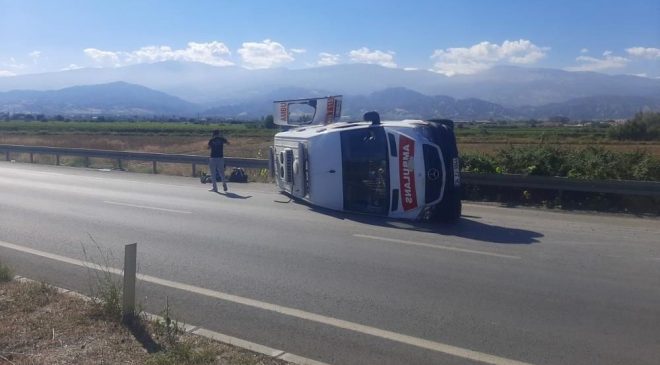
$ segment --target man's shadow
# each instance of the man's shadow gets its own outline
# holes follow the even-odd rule
[[[238,199],[248,199],[252,197],[251,195],[244,196],[231,192],[225,192],[217,191],[216,193],[227,198]]]
[[[350,213],[333,211],[328,209],[316,207],[304,202],[298,202],[307,206],[313,211],[340,219],[356,221],[362,223],[376,226],[423,232],[434,233],[492,243],[501,244],[531,244],[539,242],[539,238],[544,236],[541,233],[522,229],[502,227],[477,221],[480,217],[464,215],[456,221],[452,222],[422,222],[392,219],[387,217],[365,215]]]

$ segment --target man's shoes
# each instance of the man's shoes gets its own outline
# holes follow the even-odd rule
[[[207,191],[213,192],[217,192],[216,193],[218,192],[217,188],[212,188]]]
[[[225,183],[223,183],[223,188],[224,192],[227,192],[228,190],[227,184]]]

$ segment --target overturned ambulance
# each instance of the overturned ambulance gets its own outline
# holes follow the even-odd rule
[[[377,112],[366,113],[362,121],[341,121],[342,96],[331,96],[321,98],[275,101],[274,120],[276,124],[289,127],[285,132],[276,133],[271,151],[271,170],[281,192],[319,207],[340,211],[368,214],[415,220],[448,221],[459,219],[461,212],[461,186],[458,155],[452,120],[419,120],[381,121]]]

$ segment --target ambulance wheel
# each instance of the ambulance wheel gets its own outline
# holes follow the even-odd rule
[[[436,221],[443,222],[453,222],[457,221],[460,217],[462,212],[462,203],[459,194],[453,194],[444,202],[439,204],[436,211],[435,215]]]

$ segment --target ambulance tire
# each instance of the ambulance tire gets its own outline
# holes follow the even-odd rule
[[[455,222],[460,219],[462,212],[462,204],[460,195],[460,191],[453,191],[453,194],[447,196],[445,201],[441,202],[436,208],[435,220],[439,222]]]

